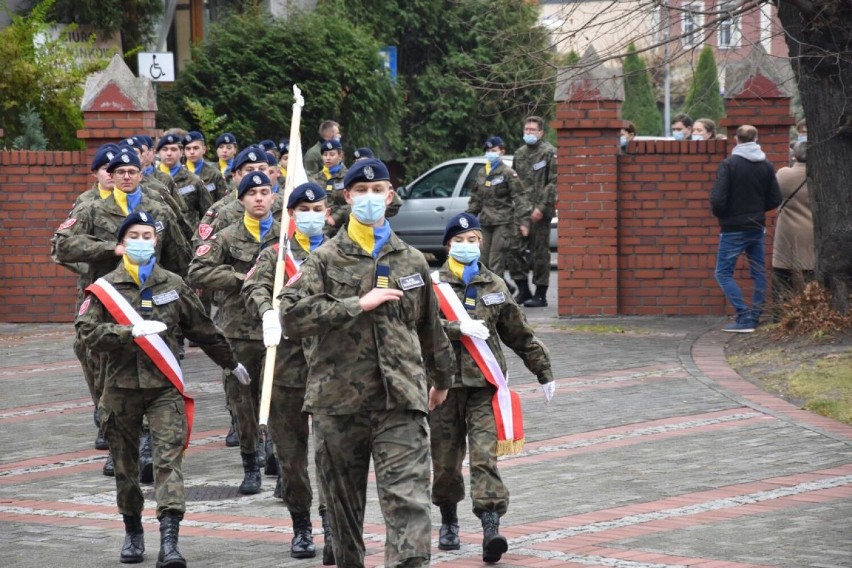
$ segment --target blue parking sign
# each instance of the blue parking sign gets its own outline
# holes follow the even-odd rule
[[[395,83],[397,79],[397,46],[385,46],[379,50],[385,67],[388,71],[391,80]]]

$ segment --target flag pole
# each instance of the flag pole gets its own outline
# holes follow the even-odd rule
[[[274,280],[272,299],[273,310],[277,313],[280,307],[279,295],[283,287],[285,274],[284,261],[289,238],[291,233],[291,219],[286,205],[295,186],[308,180],[303,173],[300,133],[301,111],[304,105],[304,100],[297,85],[293,85],[294,99],[293,109],[290,132],[290,145],[287,172],[285,182],[280,227],[279,245],[278,249]],[[267,347],[262,379],[258,425],[265,427],[268,423],[271,401],[273,378],[277,350],[277,346]],[[296,180],[297,176],[305,178]]]

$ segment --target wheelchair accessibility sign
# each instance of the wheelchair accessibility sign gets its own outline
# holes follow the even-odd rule
[[[138,63],[139,76],[147,78],[155,82],[171,82],[175,81],[174,61],[174,54],[170,52],[155,53],[149,52],[140,52],[137,59]]]

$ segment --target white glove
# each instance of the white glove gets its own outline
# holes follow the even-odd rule
[[[242,364],[238,363],[237,367],[230,372],[237,378],[241,385],[249,385],[251,382],[251,378],[247,370]]]
[[[278,315],[278,310],[271,309],[264,312],[262,316],[263,340],[266,347],[277,346],[281,340],[282,334],[282,329]]]
[[[167,330],[167,325],[162,322],[154,320],[145,320],[132,326],[132,336],[135,338],[142,336],[155,335]]]
[[[464,335],[477,338],[485,341],[491,335],[489,330],[482,320],[477,320],[469,319],[460,321],[460,332]]]
[[[549,404],[555,394],[556,389],[556,385],[555,381],[551,381],[542,385],[541,386],[546,405]]]

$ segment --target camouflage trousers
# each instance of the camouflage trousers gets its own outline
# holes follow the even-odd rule
[[[480,260],[484,265],[501,278],[505,278],[505,271],[507,270],[514,244],[515,237],[517,233],[515,225],[511,224],[488,226],[482,226],[481,230],[482,234],[481,254]]]
[[[420,567],[429,565],[431,548],[429,427],[425,415],[417,411],[397,410],[382,410],[341,416],[313,415],[318,472],[326,487],[330,521],[334,536],[333,545],[337,565],[354,568],[364,566],[365,547],[363,537],[366,491],[371,456],[374,464],[379,501],[386,527],[386,539],[384,563],[387,567]]]
[[[241,385],[234,375],[225,374],[224,378],[227,401],[230,409],[236,420],[236,424],[240,442],[240,452],[245,453],[254,453],[257,449],[259,426],[258,428],[259,401],[263,367],[263,362],[266,351],[262,341],[256,340],[248,340],[228,338],[237,361],[244,365],[252,379],[250,385]]]
[[[493,386],[481,387],[459,387],[450,389],[445,403],[433,411],[430,416],[432,462],[434,475],[432,490],[432,502],[438,506],[459,503],[464,499],[465,489],[462,467],[467,451],[468,441],[470,456],[469,462],[471,491],[474,514],[478,517],[485,511],[495,511],[501,516],[507,512],[509,501],[509,492],[497,469],[497,439],[495,419],[492,407]]]
[[[184,400],[174,387],[151,389],[127,389],[107,386],[100,399],[99,408],[101,420],[114,462],[118,509],[124,515],[142,515],[144,500],[139,481],[139,442],[142,431],[143,417],[147,417],[152,438],[155,492],[158,519],[166,512],[183,514],[185,510],[185,495],[182,468],[182,459],[187,430],[187,423]]]
[[[529,234],[526,239],[519,236],[516,246],[512,247],[512,257],[507,265],[513,280],[526,280],[528,271],[532,270],[533,276],[533,285],[538,286],[548,286],[550,277],[550,250],[549,246],[551,217],[546,217],[539,221],[531,224]],[[525,253],[528,248],[529,252]]]
[[[313,496],[308,470],[308,449],[310,433],[309,424],[310,415],[302,411],[305,389],[281,386],[273,384],[269,422],[269,431],[273,441],[281,472],[282,486],[282,498],[290,513],[310,513]],[[319,510],[324,511],[326,507],[322,487],[318,484]]]
[[[93,402],[97,408],[97,406],[103,390],[103,382],[101,374],[101,364],[102,354],[91,352],[80,338],[78,334],[75,338],[73,345],[73,350],[81,365],[86,384]]]

